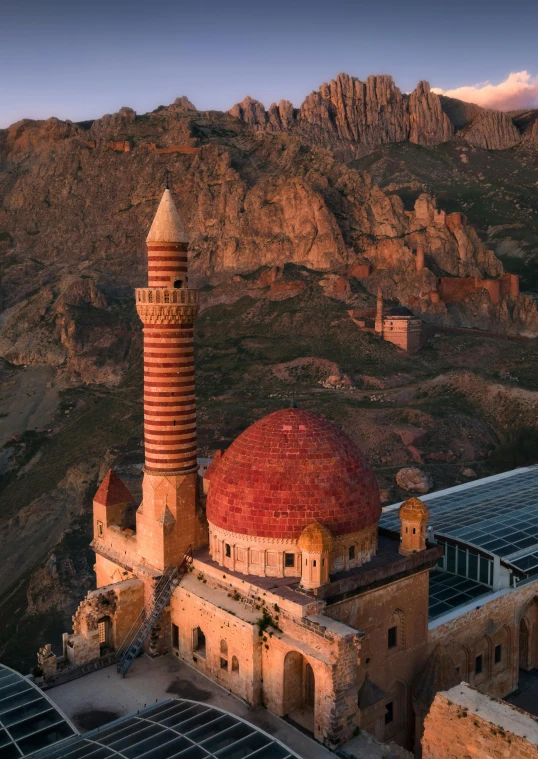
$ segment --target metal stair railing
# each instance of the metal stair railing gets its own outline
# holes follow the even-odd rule
[[[192,564],[192,556],[191,547],[189,547],[181,563],[177,566],[169,565],[156,585],[152,599],[145,605],[131,629],[116,652],[117,671],[125,677],[135,659],[139,654],[152,629],[160,618],[174,591]]]

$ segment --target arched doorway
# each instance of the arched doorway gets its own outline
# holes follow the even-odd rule
[[[284,659],[283,698],[284,714],[292,721],[297,723],[302,727],[313,733],[314,729],[315,699],[315,675],[312,667],[301,653],[294,651],[289,651]]]
[[[527,620],[523,617],[520,622],[519,633],[519,667],[525,670],[529,670],[529,630]]]

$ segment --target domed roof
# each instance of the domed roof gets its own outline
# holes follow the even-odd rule
[[[390,308],[389,308],[385,314],[385,316],[392,317],[412,317],[414,314],[407,307],[403,306],[395,306]]]
[[[206,509],[209,524],[232,532],[253,536],[297,540],[306,526],[318,521],[327,527],[334,536],[355,532],[377,523],[380,515],[380,497],[375,475],[360,451],[344,432],[320,415],[302,409],[290,408],[270,414],[252,425],[237,438],[224,454],[212,474]]]
[[[303,530],[297,544],[300,549],[304,551],[319,553],[332,551],[334,547],[334,540],[329,530],[317,521],[305,527]]]
[[[400,519],[429,519],[429,511],[423,501],[416,497],[411,497],[404,502],[399,508],[398,513]]]

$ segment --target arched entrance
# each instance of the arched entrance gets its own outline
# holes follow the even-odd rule
[[[286,654],[284,661],[283,698],[284,714],[292,720],[313,733],[314,729],[315,699],[315,678],[313,668],[301,653],[295,651],[291,651]]]

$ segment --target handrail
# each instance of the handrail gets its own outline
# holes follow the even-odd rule
[[[136,639],[139,634],[141,629],[153,611],[166,596],[169,593],[171,584],[179,577],[183,577],[192,561],[192,548],[190,545],[185,553],[183,558],[179,565],[168,565],[156,585],[153,595],[144,606],[127,634],[118,648],[115,653],[115,659],[119,664]]]

